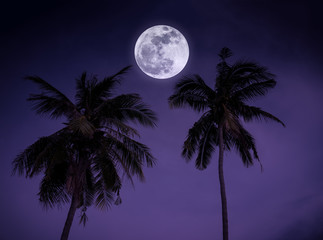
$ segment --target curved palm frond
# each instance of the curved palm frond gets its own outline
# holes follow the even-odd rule
[[[124,134],[120,140],[109,135],[109,141],[113,141],[113,145],[116,153],[120,156],[118,161],[121,161],[122,166],[125,167],[125,171],[131,173],[131,175],[137,175],[140,180],[144,181],[144,176],[142,168],[145,163],[149,167],[153,166],[155,162],[155,159],[150,152],[150,150],[147,146],[132,139],[125,135]]]
[[[237,100],[243,101],[247,100],[252,99],[258,96],[263,96],[267,93],[270,88],[274,88],[276,85],[276,81],[272,79],[266,81],[254,83],[247,86],[232,93],[232,96],[231,96],[234,101]]]
[[[91,108],[92,100],[92,90],[95,86],[98,80],[96,76],[94,75],[90,76],[88,80],[87,77],[88,77],[86,72],[83,72],[81,76],[80,77],[76,79],[76,87],[77,91],[76,92],[75,99],[76,105],[79,110],[79,111],[83,111],[83,115],[87,110],[87,115]]]
[[[255,62],[243,60],[238,60],[231,66],[230,77],[234,79],[245,76],[259,77],[257,79],[268,80],[272,79],[276,76],[270,72],[269,72],[267,67],[262,66]],[[248,82],[251,83],[253,82]]]
[[[121,82],[122,76],[123,75],[128,72],[131,68],[131,66],[127,66],[119,71],[119,72],[111,76],[105,78],[101,81],[97,83],[93,89],[92,94],[96,99],[106,99],[110,97],[111,97],[112,93],[111,90],[113,90],[116,84],[118,84]]]
[[[244,120],[244,121],[248,122],[254,119],[263,120],[261,119],[267,120],[271,120],[275,121],[279,123],[285,127],[285,124],[279,119],[273,115],[265,111],[258,107],[252,106],[247,105],[241,102],[238,105],[237,103],[236,113],[241,116]]]
[[[221,52],[217,55],[221,58],[222,61],[226,61],[225,60],[233,55],[233,52],[227,47],[223,47],[220,51]]]
[[[202,136],[206,130],[209,126],[209,124],[213,122],[213,117],[210,111],[208,111],[196,122],[194,123],[193,127],[189,129],[186,139],[183,146],[182,152],[182,156],[188,161],[192,158],[196,151],[199,145],[200,140]]]
[[[231,142],[238,152],[245,166],[249,167],[247,166],[253,165],[253,159],[257,159],[260,162],[258,154],[256,148],[254,139],[250,133],[240,125],[239,134],[232,134]],[[252,152],[253,154],[250,153]]]
[[[120,170],[120,174],[121,172],[123,177],[125,175],[130,182],[131,182],[132,186],[134,186],[133,175],[128,168],[123,160],[123,156],[121,156],[119,151],[117,149],[111,148],[110,147],[110,151],[115,161],[114,162],[116,169]]]
[[[144,180],[144,176],[142,168],[145,164],[146,165],[151,168],[155,163],[155,159],[150,152],[150,149],[145,145],[136,141],[127,135],[121,132],[111,129],[110,130],[99,136],[96,141],[98,141],[100,145],[100,149],[110,156],[116,166],[119,166],[118,169],[127,175],[128,179],[133,183],[132,178],[133,175],[137,175],[140,180]]]
[[[240,155],[243,162],[246,166],[253,165],[253,157],[256,158],[259,162],[259,158],[256,150],[254,138],[252,136],[242,125],[239,120],[238,115],[229,110],[228,108],[224,107],[224,113],[223,117],[224,121],[224,128],[225,134],[224,140],[227,141],[227,145],[232,145],[236,148]],[[250,151],[253,151],[253,156],[252,158]]]
[[[78,109],[83,109],[83,111],[86,111],[86,114],[91,114],[95,109],[103,107],[105,100],[112,96],[112,91],[117,83],[118,85],[121,80],[121,76],[129,70],[131,66],[127,66],[119,71],[119,72],[109,77],[105,77],[102,81],[98,81],[97,76],[90,76],[88,80],[86,71],[82,74],[80,78],[76,79],[77,85],[77,92],[75,97]]]
[[[95,178],[91,167],[87,167],[85,171],[85,180],[83,186],[82,192],[80,198],[80,206],[84,206],[83,207],[82,211],[85,212],[87,207],[91,206],[94,200],[95,190],[94,183],[95,185]]]
[[[93,171],[97,174],[96,177],[96,181],[101,180],[104,184],[106,190],[111,190],[115,192],[121,188],[121,180],[118,173],[118,170],[115,165],[115,157],[113,151],[110,151],[103,149],[102,152],[93,159]]]
[[[210,87],[206,85],[202,78],[198,75],[195,75],[191,77],[186,77],[177,83],[175,87],[175,93],[169,97],[168,101],[171,108],[173,107],[177,108],[187,106],[192,107],[194,110],[201,111],[205,110],[208,106],[208,101],[214,98],[215,93]]]
[[[84,116],[81,116],[72,120],[67,124],[69,129],[73,132],[76,133],[81,133],[83,136],[92,138],[96,130],[95,126]]]
[[[202,170],[206,169],[210,162],[211,156],[215,149],[214,147],[216,142],[216,138],[217,130],[215,126],[211,123],[205,130],[199,142],[199,148],[198,155],[195,162],[195,165],[197,169]]]
[[[96,207],[97,207],[102,210],[104,209],[108,209],[112,204],[114,200],[114,195],[112,191],[111,190],[107,190],[103,181],[104,180],[97,180],[95,184],[96,194],[95,203]]]
[[[116,135],[112,133],[117,133],[117,134],[121,133],[130,137],[140,137],[140,136],[137,130],[124,123],[117,119],[109,118],[105,118],[107,119],[103,119],[101,128],[105,130],[104,131],[110,134],[114,135]]]
[[[63,133],[61,136],[62,131],[59,131],[47,137],[43,137],[39,139],[34,143],[28,147],[14,159],[13,164],[13,169],[12,174],[18,173],[20,175],[25,175],[28,179],[40,173],[47,168],[48,168],[53,164],[63,161],[69,157],[66,147],[66,140]]]
[[[118,170],[115,164],[115,156],[113,151],[105,150],[107,149],[102,149],[102,152],[93,159],[93,170],[96,174],[95,179],[95,189],[96,197],[95,203],[98,208],[102,209],[106,209],[110,207],[114,199],[114,193],[119,191],[122,185],[121,180],[119,176]]]
[[[275,75],[269,72],[267,68],[259,65],[257,63],[243,60],[240,60],[230,67],[228,71],[224,74],[224,78],[227,80],[222,83],[230,87],[229,91],[236,91],[241,89],[253,83],[257,83],[263,81],[273,80],[275,76]]]
[[[39,85],[41,90],[45,90],[45,93],[39,94],[30,94],[30,96],[27,100],[33,102],[34,108],[38,114],[49,114],[51,118],[55,119],[65,115],[69,119],[74,116],[79,114],[76,109],[75,105],[62,93],[44,80],[37,76],[28,76],[24,78],[33,82]]]
[[[126,122],[130,120],[141,124],[145,126],[155,127],[157,119],[156,114],[145,104],[143,102],[141,98],[138,94],[122,94],[110,100],[106,101],[106,104],[97,115],[104,118],[115,118],[121,121],[125,121]]]
[[[70,201],[70,197],[68,193],[67,193],[65,189],[65,185],[67,177],[68,169],[68,163],[64,162],[56,165],[49,170],[46,171],[45,175],[42,180],[40,186],[40,190],[38,194],[40,202],[42,203],[45,208],[53,208],[56,204],[56,206],[60,206]]]

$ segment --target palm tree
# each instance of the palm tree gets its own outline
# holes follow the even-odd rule
[[[95,75],[89,77],[84,72],[76,82],[75,104],[62,93],[44,80],[37,76],[29,76],[25,78],[36,83],[43,92],[39,94],[31,94],[28,100],[34,104],[34,109],[39,114],[45,114],[55,119],[63,117],[67,120],[63,128],[49,136],[42,137],[19,154],[13,162],[13,172],[31,178],[39,174],[44,173],[40,186],[39,199],[44,206],[52,208],[70,202],[70,207],[61,237],[62,240],[68,239],[69,232],[77,209],[81,209],[80,223],[85,224],[87,220],[86,209],[93,204],[102,209],[109,207],[116,197],[115,204],[121,203],[119,192],[122,185],[121,174],[125,175],[132,181],[132,176],[138,176],[140,180],[144,180],[143,168],[145,164],[150,167],[154,164],[154,158],[151,154],[149,148],[135,139],[139,134],[134,128],[128,125],[129,120],[147,126],[154,127],[157,119],[154,112],[145,105],[138,94],[124,94],[117,96],[112,95],[114,87],[120,83],[121,77],[130,67],[126,67],[113,76],[107,77],[100,82]]]
[[[176,84],[174,94],[169,97],[169,101],[170,107],[178,108],[187,106],[199,112],[203,112],[201,117],[188,132],[181,155],[189,161],[197,151],[195,163],[196,168],[201,170],[205,169],[209,165],[212,154],[217,146],[219,149],[218,172],[219,176],[222,210],[223,239],[228,240],[228,223],[227,204],[223,171],[223,154],[226,149],[228,151],[234,148],[238,151],[245,166],[253,165],[254,159],[259,160],[255,145],[255,141],[251,134],[244,127],[241,120],[248,122],[254,119],[269,119],[280,123],[284,126],[283,122],[276,117],[260,108],[248,105],[246,102],[256,97],[265,95],[269,89],[273,88],[276,84],[274,77],[266,68],[250,61],[238,61],[230,66],[225,60],[233,54],[229,48],[223,48],[219,54],[221,60],[217,67],[217,75],[214,89],[208,86],[200,76],[196,75],[182,79]]]

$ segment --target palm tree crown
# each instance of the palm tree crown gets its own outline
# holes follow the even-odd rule
[[[274,79],[274,75],[264,67],[253,62],[240,60],[231,65],[225,61],[233,54],[229,48],[224,48],[219,52],[220,62],[217,66],[217,74],[214,88],[209,87],[199,75],[194,75],[190,77],[185,77],[176,84],[174,94],[169,97],[169,103],[171,107],[179,108],[187,106],[199,112],[202,112],[202,116],[189,130],[182,151],[182,156],[190,161],[197,152],[195,163],[197,169],[203,170],[209,165],[212,154],[217,146],[219,149],[219,175],[222,201],[223,229],[224,239],[228,239],[228,235],[226,201],[223,172],[223,151],[234,148],[238,151],[245,166],[253,165],[254,159],[259,160],[255,145],[255,141],[251,134],[243,127],[242,120],[248,122],[254,119],[266,119],[273,120],[280,123],[284,126],[283,122],[276,117],[258,107],[248,105],[247,102],[258,96],[264,96],[268,90],[275,87],[276,83]]]
[[[221,61],[217,66],[217,75],[214,89],[208,86],[198,74],[191,77],[186,77],[177,83],[175,87],[175,93],[169,97],[170,106],[176,108],[188,106],[199,112],[203,112],[202,116],[189,131],[187,138],[184,144],[182,154],[186,159],[190,160],[197,151],[196,166],[199,169],[205,169],[208,165],[214,148],[219,145],[218,132],[219,125],[223,125],[223,130],[225,149],[228,150],[233,147],[237,149],[243,161],[246,166],[253,164],[253,159],[259,160],[255,146],[255,142],[252,136],[242,125],[241,118],[246,122],[256,119],[270,119],[285,125],[278,118],[258,107],[247,105],[247,101],[259,96],[265,95],[269,89],[274,88],[276,84],[274,77],[265,67],[262,67],[255,63],[247,61],[239,61],[232,65],[227,64],[226,59],[232,55],[231,51],[227,48],[223,48],[220,53]]]
[[[55,119],[65,117],[67,121],[63,128],[49,136],[43,137],[28,147],[20,154],[16,158],[13,163],[13,172],[30,178],[40,173],[44,173],[39,192],[39,200],[47,207],[53,207],[71,201],[71,206],[61,239],[67,239],[69,231],[76,209],[81,208],[81,222],[85,223],[87,219],[85,213],[87,208],[93,204],[102,209],[108,207],[113,202],[114,196],[117,196],[116,204],[121,202],[119,195],[122,183],[120,175],[125,174],[132,182],[132,176],[137,175],[140,180],[144,180],[143,165],[152,166],[155,161],[147,146],[135,140],[139,134],[134,128],[128,125],[129,121],[137,122],[145,126],[154,127],[157,119],[154,112],[145,105],[138,94],[124,94],[117,96],[113,96],[113,89],[120,83],[121,77],[130,67],[126,67],[116,74],[99,81],[96,76],[88,77],[85,72],[76,81],[76,87],[75,104],[62,93],[40,77],[29,75],[26,79],[36,83],[43,92],[39,94],[31,94],[28,100],[32,102],[37,114],[45,114]]]

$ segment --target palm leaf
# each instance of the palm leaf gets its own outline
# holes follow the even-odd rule
[[[68,123],[68,128],[74,132],[79,133],[80,133],[84,136],[89,137],[91,138],[96,130],[96,129],[92,124],[85,116],[83,116],[74,119]]]
[[[210,111],[202,115],[202,116],[198,121],[194,123],[193,127],[189,129],[186,139],[183,146],[182,155],[187,161],[190,160],[195,153],[198,147],[198,143],[200,142],[201,137],[210,124],[211,123],[213,122],[213,117]]]
[[[202,111],[206,109],[208,105],[209,100],[214,98],[214,91],[209,87],[205,83],[202,78],[198,75],[194,75],[193,77],[186,77],[181,80],[176,84],[175,89],[175,93],[169,97],[168,101],[171,108],[176,106],[176,108],[181,107],[188,106],[198,111]]]
[[[221,59],[222,61],[226,61],[225,60],[233,55],[233,53],[229,48],[225,47],[223,47],[218,55]]]
[[[52,166],[50,170],[46,171],[46,173],[41,182],[40,189],[39,194],[38,192],[40,202],[42,203],[45,208],[52,208],[56,205],[57,206],[59,206],[70,201],[70,197],[69,196],[65,190],[65,183],[67,176],[68,168],[68,164],[66,163],[62,163],[60,164],[55,164],[55,166]]]
[[[30,178],[40,173],[45,169],[49,167],[53,163],[61,162],[68,157],[67,152],[65,147],[66,143],[66,138],[63,130],[61,130],[47,137],[43,137],[39,139],[34,143],[28,147],[14,159],[13,164],[13,169],[12,174],[18,173],[20,175],[24,175]]]
[[[112,157],[110,152],[105,151],[100,154],[93,159],[93,170],[97,173],[96,177],[96,181],[102,181],[106,190],[111,190],[115,192],[121,187],[121,180],[119,176],[118,171],[114,163],[114,157],[113,155]]]
[[[101,128],[103,128],[105,132],[106,132],[110,134],[116,133],[114,134],[117,135],[120,133],[131,137],[140,137],[140,136],[137,130],[124,123],[117,119],[107,118],[103,120],[101,124],[102,124]]]
[[[154,166],[155,160],[147,146],[132,139],[126,136],[122,136],[124,137],[120,140],[116,138],[110,137],[113,141],[114,146],[116,151],[120,157],[120,162],[121,160],[123,166],[133,175],[137,175],[140,180],[144,180],[144,176],[143,172],[142,167],[145,163],[149,167]]]
[[[199,149],[197,159],[196,157],[195,165],[197,169],[201,170],[205,169],[209,165],[212,154],[213,151],[214,153],[215,147],[214,149],[216,136],[215,134],[217,133],[215,126],[211,123],[205,130],[199,142]]]
[[[232,139],[231,140],[233,144],[237,150],[245,166],[249,167],[247,166],[253,165],[253,158],[257,159],[259,162],[259,159],[255,144],[255,141],[251,134],[240,125],[239,133],[237,134],[231,132]],[[252,150],[253,154],[252,156],[251,152]]]
[[[248,100],[258,96],[263,96],[267,93],[270,88],[274,88],[276,84],[276,81],[272,79],[262,82],[255,83],[248,85],[248,86],[238,90],[239,91],[235,91],[232,95],[232,99],[235,100]]]
[[[130,70],[131,66],[127,66],[119,71],[119,72],[111,76],[105,78],[101,81],[97,83],[93,89],[92,94],[93,92],[93,96],[98,99],[106,99],[110,97],[111,97],[112,93],[111,92],[115,86],[115,85],[120,83],[121,79],[121,76],[128,72]]]
[[[53,118],[57,118],[63,116],[67,116],[65,117],[71,118],[78,113],[73,103],[62,93],[44,80],[37,76],[27,76],[25,79],[33,82],[39,85],[40,89],[45,91],[45,93],[39,94],[31,94],[27,100],[34,102],[34,108],[38,114],[49,114]]]
[[[145,126],[155,127],[157,119],[156,115],[147,105],[142,102],[141,97],[137,94],[124,94],[116,97],[107,102],[106,106],[98,113],[100,116],[110,118],[115,118],[121,121],[127,121],[131,120],[132,121],[137,122]]]
[[[240,102],[236,109],[236,113],[243,117],[243,119],[247,122],[248,122],[254,119],[263,120],[261,119],[268,120],[272,120],[277,122],[281,124],[285,127],[285,124],[279,119],[273,115],[267,112],[262,110],[261,108],[252,106],[249,106]]]
[[[97,207],[102,210],[104,209],[108,209],[111,205],[114,199],[113,196],[113,192],[111,191],[107,191],[105,188],[104,183],[100,180],[96,182],[96,198],[95,203],[96,207]]]

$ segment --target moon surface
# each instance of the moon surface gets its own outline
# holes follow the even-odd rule
[[[159,79],[164,79],[172,77],[178,74],[185,66],[189,57],[189,49],[188,44],[184,36],[175,28],[165,25],[158,25],[147,29],[140,35],[135,45],[134,53],[137,64],[144,73],[151,77]]]

